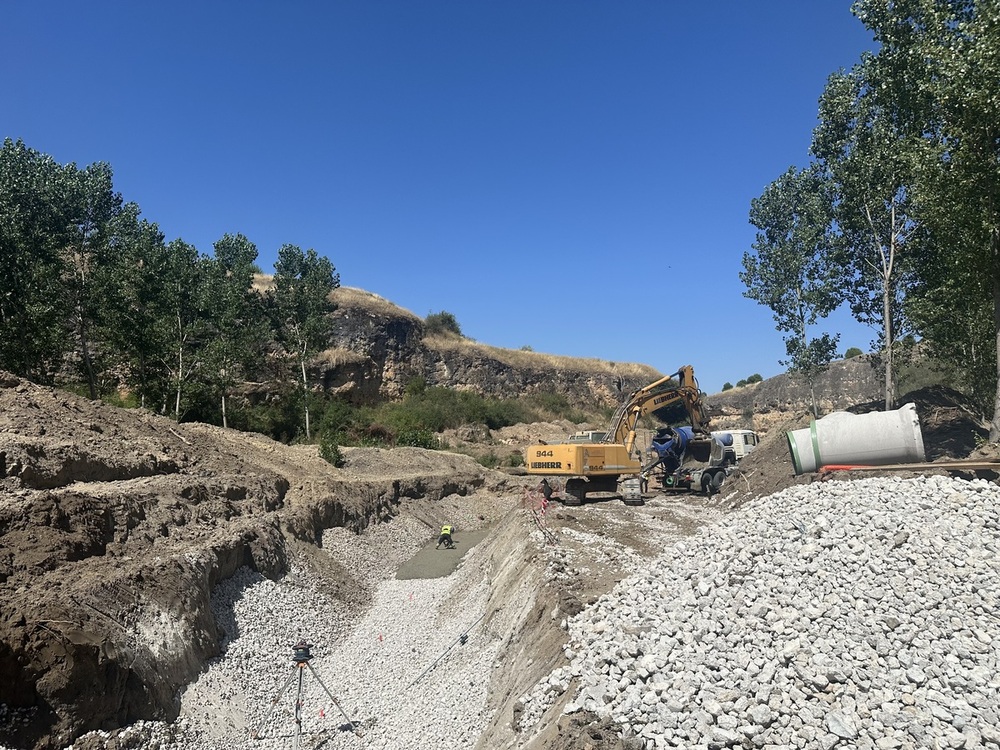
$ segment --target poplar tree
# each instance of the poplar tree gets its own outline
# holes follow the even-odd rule
[[[927,241],[916,268],[918,282],[908,306],[921,331],[940,358],[961,362],[975,393],[993,402],[990,442],[1000,442],[1000,150],[1000,2],[996,0],[856,0],[852,11],[873,33],[881,48],[872,58],[873,74],[896,110],[911,139],[915,163],[914,198],[922,223],[926,225]]]
[[[68,308],[62,282],[66,266],[62,252],[70,241],[72,221],[70,206],[65,197],[72,192],[72,181],[68,172],[51,158],[8,138],[0,148],[0,309],[0,368],[37,382],[51,383],[69,345],[66,327]]]
[[[819,125],[814,132],[812,151],[828,185],[840,255],[851,281],[844,286],[854,318],[877,331],[878,362],[883,372],[885,409],[891,409],[895,396],[895,345],[906,331],[903,302],[912,281],[912,255],[909,251],[916,226],[911,201],[911,164],[909,146],[892,109],[880,101],[880,88],[872,76],[872,66],[865,60],[848,72],[831,75],[819,104]]]
[[[275,266],[273,300],[277,314],[279,335],[283,344],[296,363],[302,389],[305,434],[308,441],[311,437],[308,367],[313,357],[329,345],[330,329],[330,314],[335,309],[329,295],[339,286],[339,277],[329,259],[319,256],[313,249],[303,252],[299,247],[286,244],[280,248]]]
[[[826,333],[810,337],[810,329],[821,319],[837,308],[843,301],[843,277],[840,264],[836,261],[830,231],[832,205],[825,181],[817,170],[791,168],[767,187],[762,195],[752,201],[749,221],[758,229],[752,253],[745,253],[740,277],[747,288],[743,295],[770,308],[778,330],[783,332],[788,359],[781,362],[807,382],[810,388],[813,413],[818,416],[814,385],[816,378],[835,357],[839,336]]]

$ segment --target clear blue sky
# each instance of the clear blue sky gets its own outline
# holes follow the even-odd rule
[[[330,257],[344,285],[370,290],[422,317],[443,310],[453,313],[467,336],[490,345],[622,362],[643,362],[667,374],[690,362],[708,393],[757,372],[767,378],[780,372],[785,349],[768,310],[742,296],[741,259],[755,238],[747,217],[751,200],[791,164],[804,166],[820,93],[830,72],[853,65],[874,42],[843,0],[724,0],[680,3],[667,0],[410,0],[97,2],[6,2],[0,32],[0,136],[18,139],[63,163],[109,162],[117,188],[171,239],[181,238],[208,254],[223,233],[243,233],[259,247],[261,268],[271,273],[279,246],[291,243]],[[873,334],[843,314],[827,326],[842,333],[841,346],[867,348]]]

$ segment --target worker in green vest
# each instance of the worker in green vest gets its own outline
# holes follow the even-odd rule
[[[442,544],[448,549],[454,548],[454,543],[452,539],[452,534],[455,528],[450,524],[446,524],[442,526],[435,549],[439,549]]]

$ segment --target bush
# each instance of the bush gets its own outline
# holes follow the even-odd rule
[[[396,433],[390,428],[384,425],[377,423],[372,423],[360,432],[359,438],[362,445],[373,447],[382,447],[394,445],[396,441]]]
[[[847,349],[844,355],[844,359],[849,359],[863,354],[863,352],[860,348],[852,347]]]
[[[723,392],[731,389],[734,387],[733,384],[727,381],[727,382],[723,384],[722,389]]]
[[[432,450],[436,450],[440,447],[438,441],[434,433],[426,429],[408,429],[400,432],[396,438],[396,446],[417,447]]]
[[[461,328],[453,314],[445,311],[439,311],[441,312],[428,314],[425,320],[425,324],[427,333],[433,335],[449,335],[462,336]]]
[[[319,449],[319,453],[321,457],[336,468],[340,468],[344,466],[345,461],[337,441],[337,435],[333,434],[324,433],[321,437]]]
[[[501,464],[501,460],[493,450],[491,452],[478,458],[478,463],[486,468],[495,469]]]

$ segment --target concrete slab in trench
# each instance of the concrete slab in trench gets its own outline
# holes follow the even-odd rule
[[[401,565],[397,571],[396,578],[400,580],[437,578],[446,576],[455,570],[462,559],[470,549],[485,538],[490,531],[484,529],[475,531],[459,531],[454,534],[453,538],[456,545],[454,549],[435,549],[436,537],[430,541],[412,557]]]

